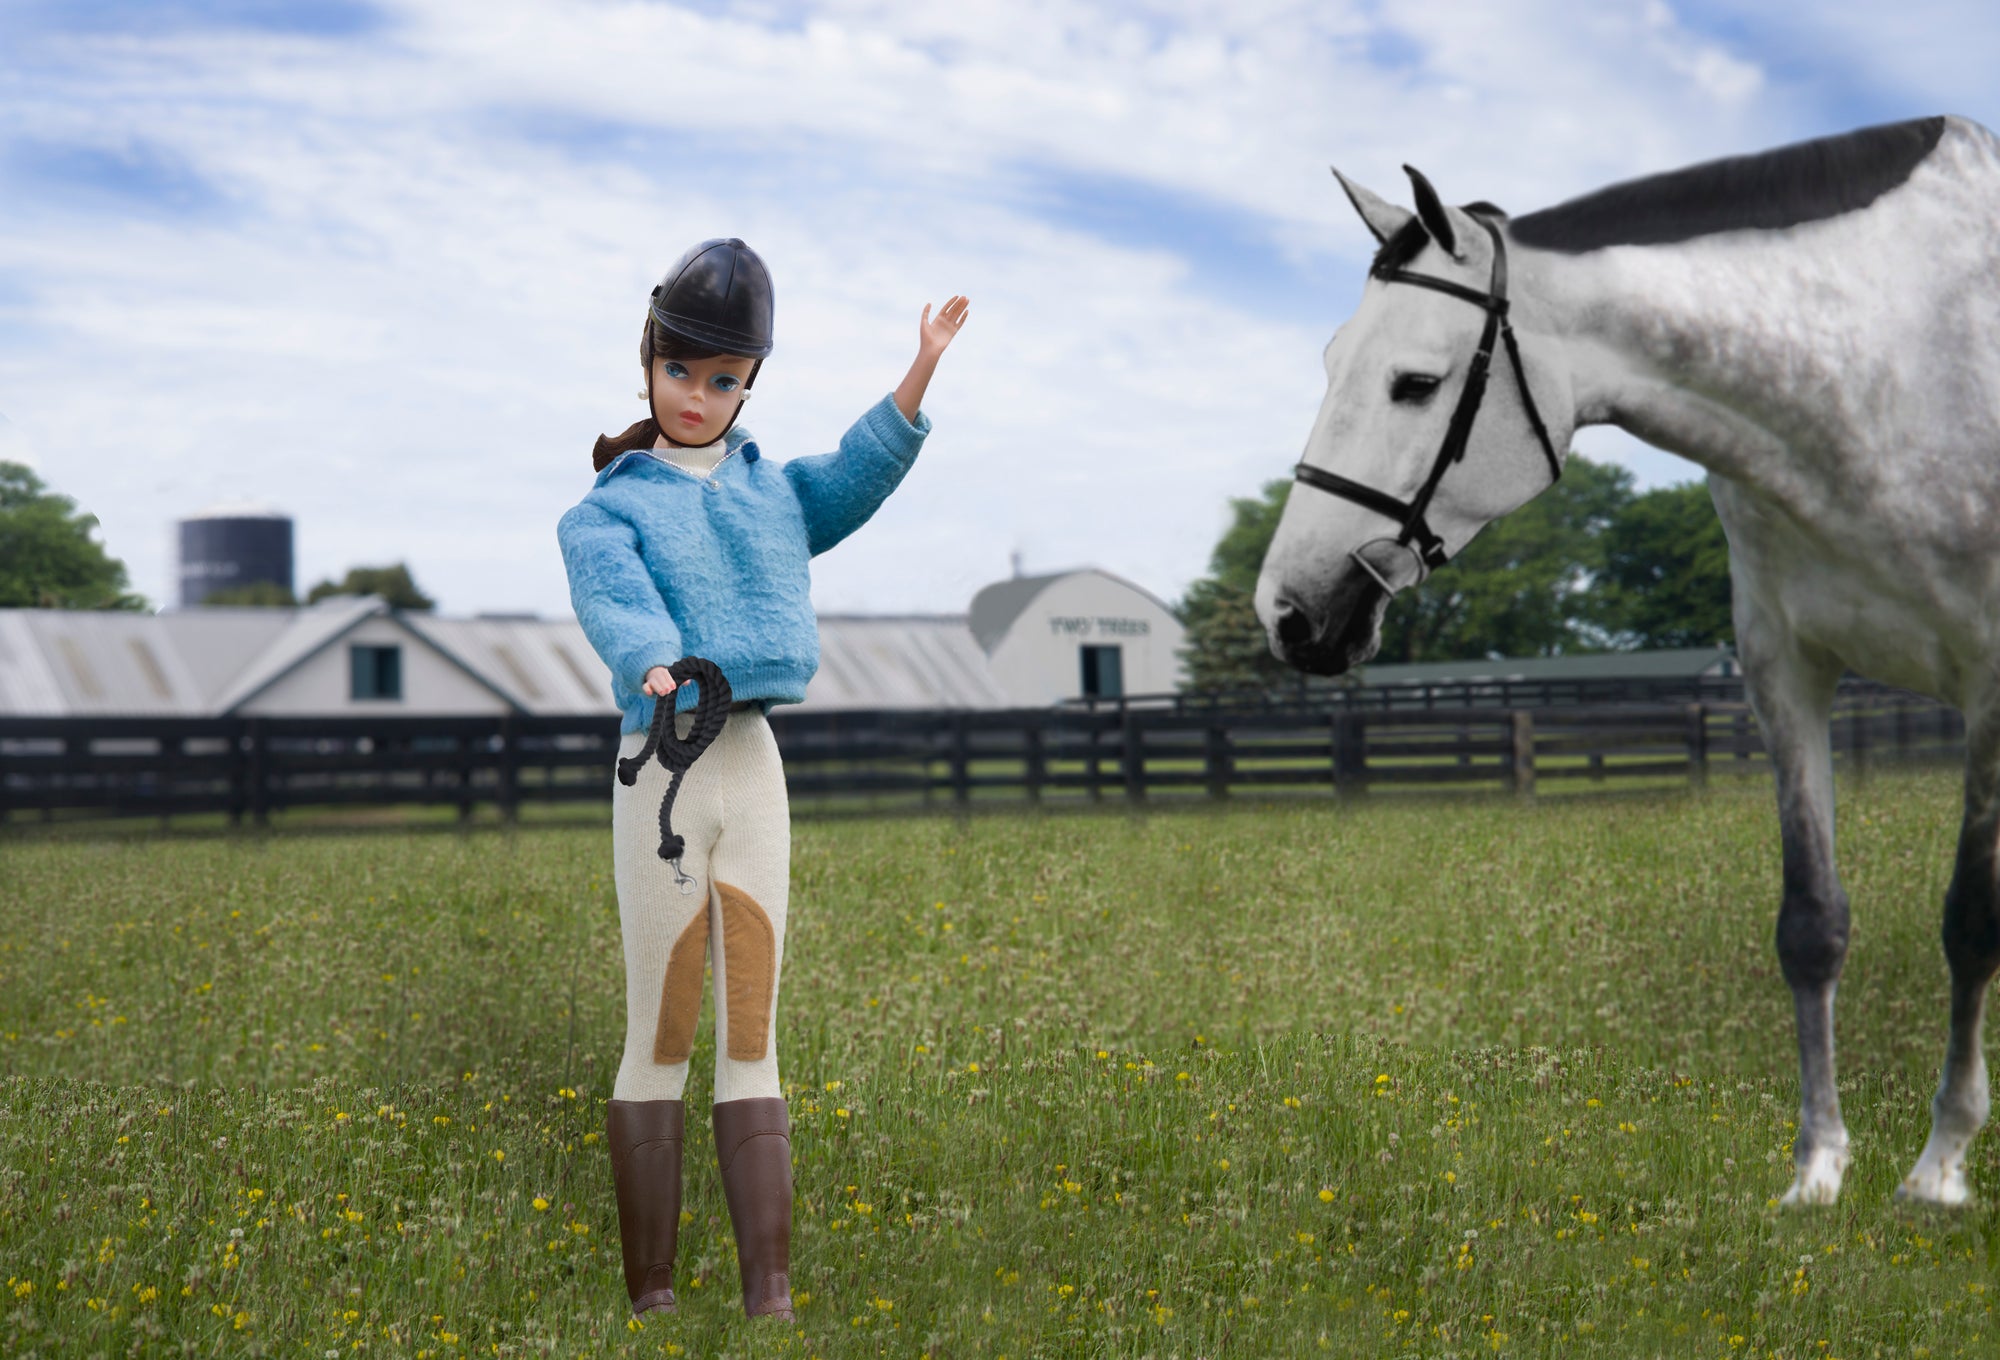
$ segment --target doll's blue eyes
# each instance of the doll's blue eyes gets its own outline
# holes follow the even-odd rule
[[[709,381],[710,387],[718,393],[727,394],[735,391],[741,386],[741,379],[732,374],[722,373],[713,376]],[[691,375],[684,365],[673,361],[663,361],[663,371],[668,378],[679,382],[686,379]]]

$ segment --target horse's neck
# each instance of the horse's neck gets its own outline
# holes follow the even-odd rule
[[[1860,494],[1919,465],[1927,481],[1952,480],[1988,496],[1999,437],[2000,369],[1981,357],[2000,353],[2000,240],[1990,226],[2000,215],[2000,138],[1955,119],[1934,152],[1900,185],[1861,209],[1778,231],[1739,230],[1654,246],[1610,248],[1569,255],[1517,246],[1517,326],[1566,353],[1577,424],[1610,423],[1750,487],[1844,486]]]
[[[1874,290],[1884,281],[1844,267],[1826,243],[1804,248],[1734,234],[1663,246],[1617,249],[1570,257],[1543,254],[1532,265],[1571,356],[1578,424],[1608,423],[1747,484],[1786,482],[1802,475],[1817,481],[1846,461],[1866,454],[1872,432],[1864,402],[1895,376],[1890,337],[1879,344],[1855,343],[1875,329],[1900,329],[1897,309]]]

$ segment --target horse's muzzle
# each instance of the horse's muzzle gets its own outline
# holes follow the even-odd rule
[[[1268,634],[1273,654],[1292,667],[1315,675],[1340,675],[1373,655],[1378,642],[1377,630],[1389,597],[1371,574],[1356,573],[1348,578],[1352,584],[1339,592],[1324,614],[1318,615],[1290,595],[1281,594],[1273,601]]]

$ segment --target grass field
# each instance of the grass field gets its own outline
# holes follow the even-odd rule
[[[1908,1211],[1888,1197],[1922,1143],[1946,1008],[1936,922],[1956,829],[1955,777],[1887,774],[1843,789],[1840,844],[1857,925],[1841,1000],[1843,1093],[1856,1158],[1839,1208],[1780,1214],[1796,1096],[1789,1003],[1769,942],[1777,895],[1776,828],[1766,785],[1721,781],[1707,793],[1516,802],[1500,798],[800,823],[779,1036],[797,1152],[796,1328],[744,1323],[705,1117],[711,1048],[695,1053],[679,1317],[637,1328],[626,1319],[602,1118],[624,1025],[608,827],[217,837],[12,837],[0,851],[0,1354],[845,1356],[1966,1356],[1999,1354],[2000,1221],[1991,1210]],[[1974,1183],[2000,1194],[2000,1140],[1975,1145]]]

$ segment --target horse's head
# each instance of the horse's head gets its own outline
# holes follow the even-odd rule
[[[1507,328],[1507,254],[1498,209],[1447,207],[1418,172],[1410,170],[1418,207],[1413,214],[1340,177],[1343,188],[1381,246],[1355,315],[1337,331],[1324,353],[1329,385],[1258,583],[1255,606],[1276,655],[1301,670],[1337,675],[1375,655],[1384,611],[1393,592],[1417,584],[1491,521],[1523,504],[1552,482],[1573,427],[1567,375],[1528,346],[1524,355]]]

